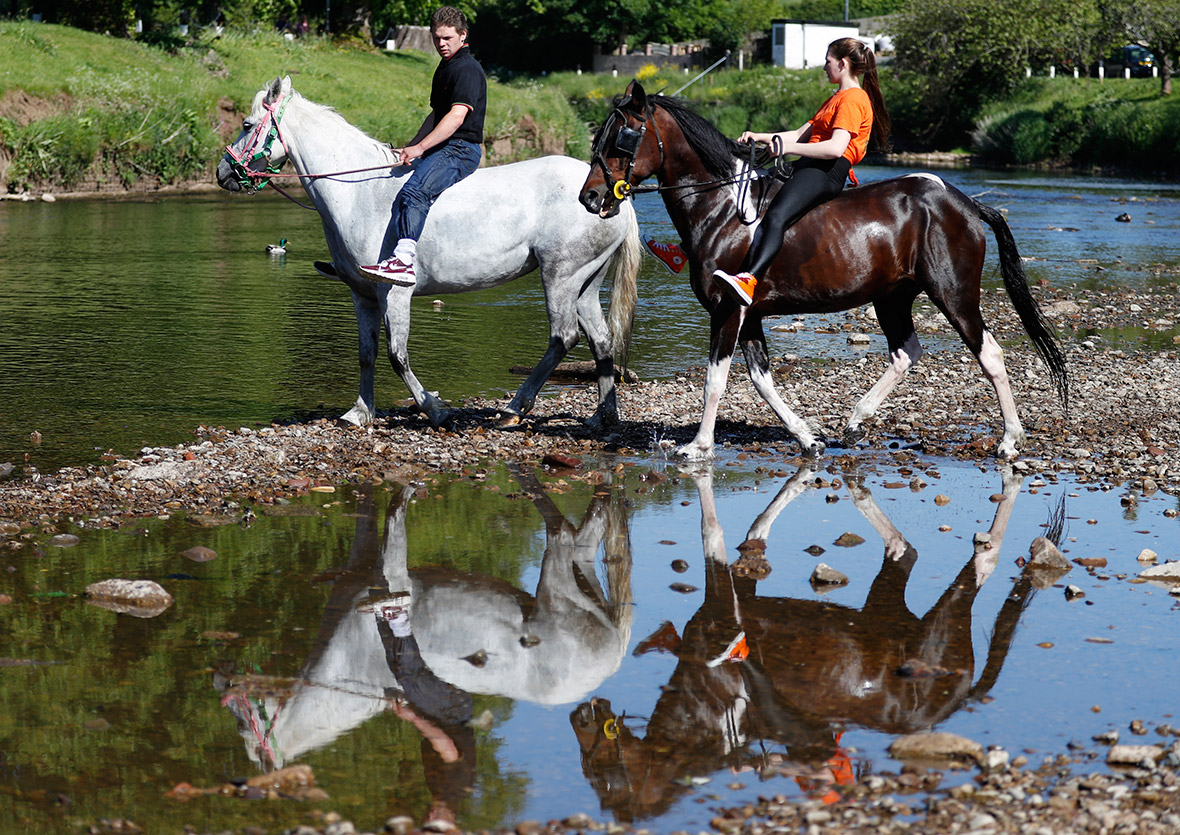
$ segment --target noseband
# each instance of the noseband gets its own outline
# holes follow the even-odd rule
[[[611,180],[611,172],[606,162],[605,155],[609,134],[615,118],[619,119],[620,125],[614,139],[614,148],[621,155],[628,158],[627,168],[623,178],[616,181],[611,189],[616,199],[623,200],[634,191],[634,185],[631,180],[638,153],[645,137],[649,122],[655,133],[658,148],[661,156],[660,165],[664,163],[665,153],[661,135],[653,117],[654,111],[650,103],[645,106],[643,121],[638,129],[632,128],[627,124],[627,115],[622,108],[630,103],[631,99],[628,95],[614,107],[612,113],[600,134],[593,150],[593,160],[602,170],[605,183]]]
[[[252,131],[242,153],[236,152],[231,144],[226,146],[227,156],[230,160],[231,168],[238,182],[247,190],[256,192],[265,187],[271,175],[279,173],[287,157],[287,150],[278,128],[290,99],[286,92],[272,103],[264,105],[266,113]],[[276,139],[284,151],[283,162],[276,166],[270,164],[271,150]],[[265,171],[251,170],[248,166],[260,159],[266,162]]]

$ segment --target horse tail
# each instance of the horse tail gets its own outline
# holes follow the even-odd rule
[[[1002,277],[1007,291],[1026,331],[1035,348],[1045,362],[1066,415],[1069,411],[1069,397],[1066,361],[1052,332],[1052,327],[1032,295],[1016,244],[1006,221],[1001,212],[972,199],[979,218],[990,226],[997,240]]]
[[[639,228],[633,207],[628,201],[625,205],[628,226],[624,239],[613,256],[612,269],[612,285],[608,321],[612,337],[612,352],[618,368],[625,369],[637,301],[637,279],[641,258],[641,248]]]

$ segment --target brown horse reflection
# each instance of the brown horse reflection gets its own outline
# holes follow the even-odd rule
[[[605,699],[582,703],[570,716],[582,753],[583,770],[603,803],[621,821],[661,815],[687,788],[693,776],[710,774],[723,767],[793,774],[807,792],[830,802],[839,797],[833,786],[854,781],[851,761],[838,744],[844,726],[859,726],[894,735],[928,729],[988,692],[996,680],[1033,587],[1028,572],[1017,578],[995,621],[983,671],[976,680],[971,609],[980,588],[993,571],[1021,480],[1005,472],[1002,493],[989,534],[977,536],[969,560],[925,616],[914,615],[905,604],[906,584],[918,555],[855,475],[848,479],[852,501],[884,540],[886,556],[860,610],[821,599],[797,599],[759,596],[751,573],[729,564],[714,504],[711,471],[694,477],[700,497],[705,565],[705,601],[677,637],[670,623],[639,645],[638,653],[655,647],[674,651],[679,661],[640,738]],[[765,538],[778,513],[810,485],[813,471],[805,467],[793,476],[751,528],[743,550]],[[786,754],[768,755],[761,742],[778,743]]]
[[[223,694],[222,704],[234,714],[249,757],[264,770],[286,766],[387,711],[412,724],[422,737],[422,758],[434,803],[427,819],[454,821],[454,805],[467,796],[476,776],[472,694],[492,694],[544,704],[570,703],[583,698],[619,668],[629,642],[631,625],[630,546],[624,498],[607,484],[596,490],[579,525],[566,518],[533,473],[512,467],[513,474],[544,520],[546,545],[534,594],[494,577],[442,567],[409,567],[405,516],[416,488],[399,486],[391,493],[382,532],[373,495],[365,492],[358,501],[356,531],[348,566],[334,583],[312,651],[295,681],[279,686],[234,673],[219,673],[214,682]],[[602,584],[595,568],[600,549],[604,563]]]

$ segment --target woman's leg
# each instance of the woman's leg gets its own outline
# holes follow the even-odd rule
[[[833,183],[837,171],[814,166],[800,166],[775,197],[763,218],[756,236],[755,242],[745,259],[745,271],[759,278],[763,276],[782,248],[785,232],[808,211],[815,206],[837,195],[842,189],[847,169],[840,173],[840,182]]]

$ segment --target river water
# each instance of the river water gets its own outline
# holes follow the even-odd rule
[[[77,545],[42,535],[0,556],[0,672],[0,818],[9,832],[55,832],[121,817],[151,831],[287,830],[332,810],[372,831],[391,815],[453,815],[468,829],[585,812],[600,821],[637,822],[657,832],[703,829],[718,809],[770,795],[833,798],[850,777],[901,768],[886,752],[896,734],[935,727],[1028,757],[1032,765],[1076,748],[1074,768],[1103,768],[1093,736],[1116,729],[1129,742],[1161,740],[1175,718],[1180,605],[1167,588],[1137,581],[1143,549],[1179,558],[1175,497],[1081,484],[1068,477],[874,450],[829,454],[818,472],[794,470],[786,446],[746,457],[726,450],[711,469],[684,471],[658,458],[591,461],[587,472],[556,475],[503,465],[414,485],[319,493],[248,519],[236,508],[226,524],[174,517],[113,531],[71,526]],[[204,197],[110,203],[0,204],[0,460],[43,470],[95,460],[102,451],[187,441],[195,424],[249,425],[345,411],[355,396],[355,330],[346,291],[309,269],[326,254],[314,216],[275,198]],[[1180,192],[1148,184],[954,170],[946,178],[1006,209],[1033,276],[1091,292],[1158,281],[1150,266],[1180,263]],[[411,353],[421,380],[450,398],[515,389],[508,365],[532,363],[546,341],[539,286],[528,278],[497,292],[418,302]],[[702,361],[705,321],[686,287],[645,261],[633,364],[642,376],[664,375]],[[309,765],[327,798],[265,802],[216,793],[185,801],[166,795],[180,783],[212,789],[285,765]],[[157,580],[175,601],[154,619],[118,615],[84,600],[86,585],[114,576]],[[1059,578],[1019,566],[1036,536],[1052,536],[1068,558],[1088,561]],[[843,358],[851,351],[838,336],[773,333],[772,350]],[[644,231],[665,238],[670,227],[659,203],[640,200]],[[763,539],[769,575],[738,559],[747,538]],[[380,370],[379,407],[406,396],[392,371]],[[847,585],[823,586],[810,581],[819,561],[847,575]],[[1119,337],[1150,348],[1160,339],[1147,330]],[[291,242],[285,258],[263,252],[283,236]],[[1137,718],[1150,735],[1129,735]],[[949,772],[943,786],[972,777]]]
[[[49,472],[63,465],[95,461],[106,449],[133,455],[140,447],[185,441],[199,423],[235,428],[314,414],[337,416],[352,406],[357,383],[355,322],[347,289],[314,273],[310,262],[328,257],[317,215],[266,192],[253,197],[216,194],[165,199],[0,204],[0,460]],[[1180,263],[1180,191],[1173,185],[1040,174],[956,170],[941,174],[964,190],[1006,211],[1031,276],[1093,292],[1106,287],[1143,286],[1157,280],[1151,267]],[[423,384],[448,399],[515,391],[520,382],[507,369],[532,364],[544,353],[548,332],[540,283],[533,275],[491,292],[448,297],[437,311],[426,298],[414,301],[410,359]],[[706,317],[683,279],[670,277],[653,259],[644,258],[631,364],[642,377],[661,377],[703,361],[707,351]],[[851,354],[840,336],[771,333],[771,349],[807,356]],[[649,194],[637,200],[643,230],[662,240],[673,234],[661,201]],[[377,376],[378,408],[387,408],[409,394],[383,361]],[[1122,335],[1149,345],[1171,346],[1170,330]],[[897,175],[899,170],[864,168],[863,181]],[[275,258],[264,249],[286,237],[288,254]],[[1124,211],[1132,215],[1131,224],[1114,221]],[[998,283],[993,263],[986,280]],[[576,357],[590,358],[581,345]]]

